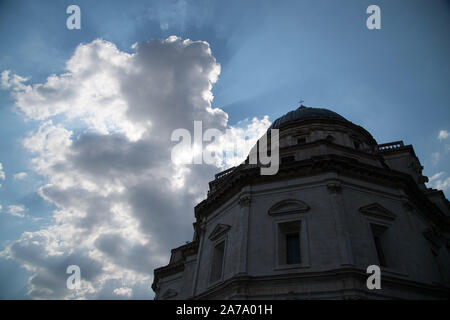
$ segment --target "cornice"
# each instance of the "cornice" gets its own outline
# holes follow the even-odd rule
[[[412,145],[406,145],[404,146],[403,146],[391,149],[378,150],[377,153],[384,156],[389,155],[397,154],[398,153],[402,153],[406,151],[410,153],[412,156],[418,160],[418,158],[416,154]]]
[[[387,168],[382,168],[360,162],[358,160],[339,155],[325,155],[321,156],[314,156],[308,159],[285,164],[281,164],[277,174],[272,176],[266,175],[260,175],[259,167],[253,167],[247,168],[242,165],[226,176],[217,187],[215,191],[210,193],[208,198],[199,203],[195,208],[195,215],[197,219],[208,215],[234,196],[241,191],[244,186],[274,182],[299,177],[304,177],[317,175],[326,172],[335,172],[342,175],[371,182],[380,185],[403,189],[417,207],[422,209],[425,214],[437,224],[449,229],[448,220],[443,215],[438,207],[429,200],[418,187],[416,183],[412,177],[405,173]]]
[[[177,248],[171,250],[172,255],[177,251],[182,250],[182,260],[174,263],[169,263],[168,265],[155,269],[154,270],[154,280],[152,285],[152,289],[156,292],[156,288],[158,280],[165,277],[179,273],[184,271],[185,265],[185,260],[187,256],[196,255],[198,251],[198,241],[193,241],[188,243]]]
[[[160,278],[168,277],[168,276],[179,273],[184,271],[185,265],[184,261],[180,261],[180,262],[175,263],[155,269],[154,272],[154,280],[151,287],[156,293],[158,290],[157,284]]]
[[[356,280],[360,280],[360,283],[364,283],[367,278],[366,270],[361,269],[354,267],[345,267],[337,269],[323,271],[303,272],[262,276],[236,275],[197,295],[188,299],[197,300],[214,299],[214,295],[218,293],[229,292],[235,291],[235,289],[262,286],[268,286],[272,283],[279,283],[290,282],[303,283],[307,281],[316,281],[320,279],[324,280],[329,279],[340,279],[348,277],[352,277]],[[394,275],[385,274],[382,279],[386,284],[395,286],[410,290],[426,292],[430,294],[435,294],[446,297],[450,297],[450,288],[445,286],[423,283],[407,279]]]

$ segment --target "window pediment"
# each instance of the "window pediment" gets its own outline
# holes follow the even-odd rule
[[[302,201],[293,199],[289,199],[287,200],[283,200],[277,203],[270,208],[268,212],[269,215],[282,215],[287,214],[302,213],[308,211],[310,208],[307,204]]]
[[[227,232],[231,227],[231,226],[224,224],[217,224],[216,226],[211,233],[208,238],[209,239],[213,241],[215,240]]]
[[[359,209],[360,212],[368,216],[369,216],[380,219],[387,220],[394,220],[396,217],[396,215],[390,211],[379,204],[377,203],[372,203],[372,204],[364,206],[360,208]]]

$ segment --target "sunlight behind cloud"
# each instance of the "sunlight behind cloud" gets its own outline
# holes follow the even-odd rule
[[[2,86],[10,91],[19,110],[25,119],[32,119],[39,122],[39,127],[27,135],[23,142],[23,147],[32,154],[33,170],[47,180],[37,191],[41,197],[56,207],[53,213],[53,224],[35,232],[26,232],[2,252],[2,256],[13,259],[32,272],[28,294],[33,298],[92,298],[105,296],[132,297],[135,288],[151,284],[153,268],[167,262],[169,249],[190,239],[193,205],[205,195],[208,182],[222,168],[237,164],[245,158],[245,150],[261,136],[270,124],[268,117],[243,121],[235,127],[228,125],[228,115],[221,109],[212,107],[212,88],[220,73],[220,66],[213,57],[208,43],[171,36],[167,39],[136,43],[133,47],[134,53],[121,52],[113,43],[101,40],[79,45],[66,64],[67,70],[59,75],[51,75],[42,83],[30,83],[30,79],[6,71],[2,73]],[[191,132],[194,121],[201,121],[205,130],[213,128],[225,133],[228,129],[231,135],[225,136],[213,147],[219,156],[215,164],[187,165],[180,161],[171,162],[171,151],[175,144],[170,138],[175,129],[184,128]],[[65,288],[65,272],[56,269],[64,261],[78,265],[82,272],[84,289],[76,293]],[[225,158],[222,150],[232,144],[244,148],[239,157]],[[204,150],[197,144],[193,144],[193,155],[184,150],[174,158],[186,160]],[[8,212],[13,215],[24,216],[25,207],[9,206]],[[19,172],[15,179],[26,177]],[[153,296],[150,288],[145,296]],[[71,126],[77,121],[76,132]],[[6,176],[0,172],[0,180]]]

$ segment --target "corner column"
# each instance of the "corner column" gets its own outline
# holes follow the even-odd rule
[[[340,265],[354,265],[351,249],[350,239],[346,224],[345,223],[345,215],[344,204],[342,198],[342,188],[340,180],[333,180],[328,183],[327,187],[330,197],[330,201],[333,214],[335,221],[335,226],[339,250],[340,260]]]
[[[206,222],[203,218],[198,227],[199,237],[200,241],[199,242],[199,247],[198,251],[196,264],[195,271],[192,288],[191,295],[193,298],[196,294],[198,281],[198,277],[199,271],[202,255],[204,243],[205,234],[206,226]]]
[[[249,194],[245,194],[240,197],[238,202],[240,207],[239,218],[239,232],[240,236],[238,246],[240,246],[239,253],[239,260],[237,273],[247,273],[247,265],[248,243],[248,237],[249,221],[250,207],[251,199]]]

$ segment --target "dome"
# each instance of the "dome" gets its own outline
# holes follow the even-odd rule
[[[306,107],[302,105],[295,110],[289,112],[275,120],[272,124],[269,129],[276,129],[282,126],[283,124],[294,121],[297,121],[310,118],[320,118],[335,119],[344,121],[348,121],[344,117],[330,110],[322,108],[314,108]]]

